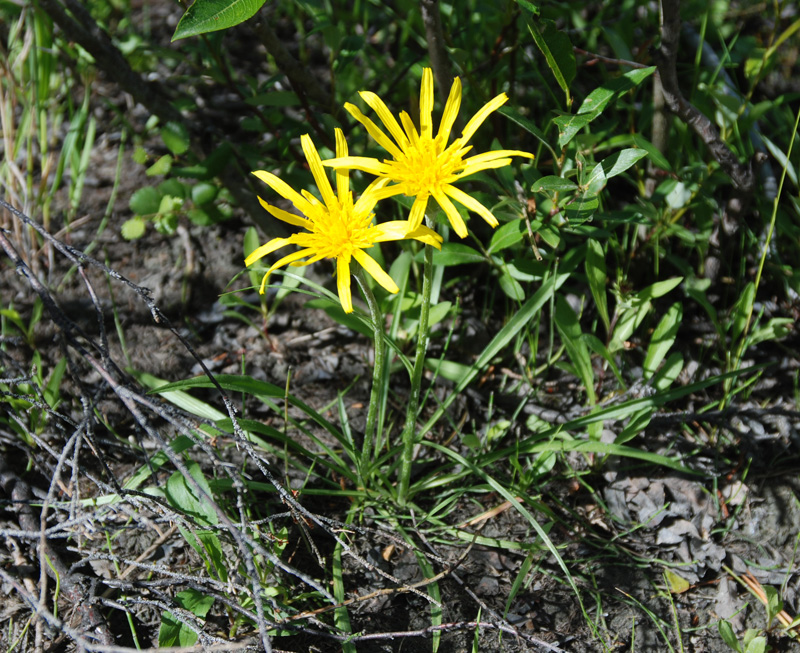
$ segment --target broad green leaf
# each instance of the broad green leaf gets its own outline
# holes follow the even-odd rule
[[[176,646],[181,647],[191,647],[197,642],[198,634],[180,622],[170,612],[165,612],[162,617],[162,622],[159,629],[158,638],[159,647],[163,648]],[[180,607],[187,610],[199,618],[204,619],[214,602],[213,596],[207,596],[196,590],[188,589],[177,593],[174,598]]]
[[[585,268],[591,292],[606,330],[608,332],[610,324],[608,309],[606,287],[607,275],[605,259],[605,253],[601,244],[596,239],[589,239],[587,242],[587,251],[585,263]]]
[[[142,217],[137,215],[125,221],[122,225],[120,231],[121,236],[126,240],[135,240],[142,237],[144,235],[146,228],[146,222]]]
[[[601,162],[605,176],[608,179],[620,174],[632,166],[647,154],[647,150],[636,148],[627,148],[604,159]]]
[[[206,182],[199,182],[192,187],[191,194],[192,202],[196,205],[206,204],[211,202],[216,199],[219,191],[219,187],[213,184]]]
[[[599,207],[599,199],[595,196],[587,196],[580,197],[580,198],[564,207],[564,214],[567,219],[571,223],[570,226],[575,227],[591,219]]]
[[[596,397],[594,389],[594,381],[589,350],[583,339],[577,315],[564,297],[559,294],[556,298],[555,319],[556,325],[568,355],[576,371],[584,386],[590,404],[596,403]]]
[[[767,628],[771,627],[772,622],[783,609],[783,603],[777,590],[773,587],[769,585],[764,585],[763,590],[767,599],[766,605],[767,611]]]
[[[548,192],[570,192],[578,190],[578,185],[571,180],[556,176],[545,176],[533,183],[531,187],[531,192],[539,192],[543,191]]]
[[[544,56],[559,85],[569,98],[569,87],[576,74],[576,64],[572,45],[566,33],[557,29],[552,21],[543,19],[536,19],[528,15],[524,15],[530,32],[536,44]]]
[[[625,92],[634,88],[655,72],[656,66],[633,70],[611,80],[594,90],[586,97],[577,113],[582,114],[591,114],[595,117],[601,113],[613,99]]]
[[[767,639],[763,635],[759,635],[748,642],[746,647],[744,653],[765,653],[767,650]]]
[[[443,244],[441,250],[437,250],[433,252],[433,265],[451,266],[472,263],[482,263],[487,260],[482,254],[473,248],[460,243],[452,243],[448,242]]]
[[[501,289],[507,297],[520,302],[524,300],[525,296],[524,290],[519,282],[512,277],[506,269],[503,269],[499,282]]]
[[[641,301],[649,300],[663,296],[679,285],[683,281],[683,277],[676,277],[657,282],[636,293],[636,298]]]
[[[723,619],[718,624],[718,630],[724,642],[732,649],[738,653],[743,653],[741,646],[736,636],[730,623]]]
[[[162,156],[146,170],[146,176],[160,176],[168,174],[171,169],[173,159],[171,155],[167,154]]]
[[[553,120],[559,130],[558,143],[559,147],[563,148],[573,139],[576,134],[598,116],[600,113],[592,114],[573,115],[571,114],[558,116]]]
[[[251,18],[264,4],[265,0],[195,0],[179,21],[171,41],[196,35],[230,28]]]
[[[129,207],[132,212],[140,216],[144,216],[155,215],[158,211],[161,197],[158,191],[154,187],[146,186],[135,191],[131,196],[129,203]]]
[[[199,495],[194,486],[190,484],[180,471],[175,471],[168,480],[166,487],[166,496],[171,505],[182,510],[195,518],[200,525],[212,525],[218,523],[218,516],[206,497]],[[211,489],[198,464],[193,462],[187,465],[190,474],[200,488],[210,497],[212,496]]]
[[[526,231],[526,227],[523,220],[514,220],[501,226],[493,233],[487,252],[490,254],[505,249],[514,245],[522,240]]]
[[[675,302],[668,310],[655,329],[649,345],[643,366],[645,380],[650,379],[674,343],[683,315],[683,310],[681,302]]]
[[[186,152],[189,148],[190,143],[188,130],[184,124],[170,121],[166,123],[162,128],[160,132],[163,140],[165,144],[172,154],[176,155],[180,155]]]
[[[684,363],[683,356],[677,352],[672,352],[661,367],[653,377],[652,386],[658,391],[665,391],[669,389],[683,369]]]

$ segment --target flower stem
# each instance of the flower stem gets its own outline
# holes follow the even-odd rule
[[[421,392],[421,384],[429,337],[429,314],[431,297],[433,264],[433,248],[429,245],[425,245],[424,256],[422,299],[417,337],[417,346],[405,423],[401,439],[403,447],[397,498],[398,504],[402,506],[406,505],[410,479],[414,446],[416,439],[416,424],[419,407],[419,400]]]
[[[365,469],[374,461],[374,436],[375,426],[381,401],[381,390],[385,358],[385,350],[383,317],[379,306],[367,282],[362,269],[358,267],[355,273],[356,277],[369,309],[373,327],[374,353],[373,379],[365,427],[361,458],[359,464],[359,477],[362,484],[366,488],[364,474]]]

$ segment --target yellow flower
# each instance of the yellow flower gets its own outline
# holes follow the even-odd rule
[[[520,156],[532,159],[533,155],[524,151],[508,150],[493,151],[464,158],[473,147],[467,143],[487,117],[505,103],[508,99],[505,93],[499,95],[482,107],[468,122],[459,138],[447,145],[461,102],[461,83],[458,77],[454,79],[437,135],[433,135],[432,115],[433,103],[433,75],[430,68],[423,70],[420,104],[420,131],[416,128],[407,112],[400,113],[400,125],[381,99],[372,92],[361,92],[360,96],[376,113],[394,140],[351,103],[344,104],[346,109],[393,158],[382,161],[366,157],[338,157],[323,164],[338,169],[358,169],[375,175],[388,184],[376,190],[379,199],[401,194],[416,197],[409,216],[409,227],[412,231],[421,225],[429,197],[433,197],[444,211],[457,234],[462,238],[467,235],[466,225],[451,200],[455,200],[480,216],[494,228],[499,222],[486,207],[452,184],[478,171],[509,166],[512,156]]]
[[[389,275],[364,250],[379,242],[412,238],[439,248],[442,238],[429,228],[422,226],[409,232],[407,221],[393,221],[373,226],[373,209],[380,197],[378,191],[385,182],[377,180],[369,186],[355,203],[349,188],[349,174],[347,170],[336,170],[337,193],[334,192],[324,170],[320,157],[308,134],[301,136],[302,148],[322,197],[322,201],[303,189],[300,194],[276,176],[266,171],[255,171],[253,174],[294,205],[305,217],[298,216],[271,205],[259,198],[263,207],[276,218],[307,230],[284,238],[275,238],[253,251],[244,261],[247,266],[290,243],[303,248],[278,260],[267,270],[260,287],[260,293],[264,293],[266,282],[273,271],[285,265],[301,266],[326,258],[336,260],[338,294],[345,313],[353,310],[350,286],[350,265],[352,257],[387,291],[396,293],[399,289]],[[347,145],[341,130],[336,129],[336,157],[347,157]]]

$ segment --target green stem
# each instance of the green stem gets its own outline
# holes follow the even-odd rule
[[[414,446],[416,439],[416,424],[419,408],[419,402],[421,391],[421,384],[429,337],[429,314],[431,298],[433,263],[433,248],[426,244],[424,254],[424,261],[422,295],[415,361],[411,381],[411,387],[406,416],[406,420],[401,440],[403,446],[397,500],[400,506],[406,505],[410,479]]]
[[[359,467],[359,475],[361,483],[365,487],[364,469],[370,465],[374,459],[374,432],[379,409],[381,402],[380,398],[385,358],[385,349],[383,317],[379,306],[367,282],[362,269],[358,267],[354,272],[369,309],[373,328],[374,352],[373,379],[366,421],[362,451]]]

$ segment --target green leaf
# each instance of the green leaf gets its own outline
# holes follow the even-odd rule
[[[526,231],[525,223],[521,220],[514,220],[499,227],[492,236],[487,252],[490,254],[503,250],[514,245],[522,240]]]
[[[773,587],[768,585],[764,585],[763,590],[767,599],[766,605],[767,611],[767,627],[769,628],[776,617],[783,609],[783,603],[777,590]]]
[[[170,504],[193,516],[200,525],[215,525],[218,521],[218,516],[207,498],[199,495],[193,485],[190,485],[181,472],[175,471],[168,480],[166,487],[166,497]],[[211,498],[212,493],[207,481],[197,463],[192,462],[187,465],[190,474],[200,488]]]
[[[665,295],[679,285],[683,281],[683,277],[676,277],[657,282],[636,293],[636,298],[641,301],[648,301]]]
[[[198,637],[197,633],[181,623],[170,612],[165,612],[162,617],[162,622],[159,629],[158,638],[159,647],[170,647],[174,646],[185,647],[193,646],[196,642]],[[214,602],[213,596],[207,596],[194,589],[189,589],[176,593],[175,599],[179,606],[189,611],[200,619],[204,619]]]
[[[723,619],[718,624],[718,630],[724,642],[732,649],[738,653],[743,653],[741,646],[736,636],[730,623]]]
[[[169,214],[173,213],[181,208],[183,201],[181,198],[168,195],[164,195],[159,202],[159,207],[157,213],[161,215]]]
[[[159,176],[168,174],[172,165],[172,156],[168,154],[165,154],[158,159],[154,164],[149,167],[146,171],[146,176]]]
[[[572,45],[566,33],[557,29],[552,21],[543,19],[538,20],[526,14],[525,18],[530,32],[536,44],[544,56],[558,83],[567,96],[569,96],[569,87],[576,74],[576,64]]]
[[[620,445],[624,444],[639,435],[647,426],[651,420],[653,413],[653,408],[644,408],[633,415],[623,429],[617,436],[614,441],[615,444]]]
[[[637,148],[627,148],[604,159],[600,163],[602,166],[606,179],[613,177],[620,174],[632,166],[642,158],[648,154],[646,150]]]
[[[652,385],[657,391],[662,392],[669,389],[683,369],[684,363],[683,356],[677,352],[672,352],[653,377]]]
[[[129,207],[132,212],[138,215],[143,216],[154,215],[158,212],[161,196],[155,188],[147,186],[136,190],[131,196],[129,203]]]
[[[762,636],[758,636],[750,640],[747,645],[744,653],[764,653],[767,649],[767,641],[766,637]]]
[[[567,301],[562,295],[558,295],[556,299],[555,322],[563,344],[578,376],[581,380],[586,391],[588,400],[592,404],[596,403],[593,374],[589,350],[586,343],[583,339],[577,315]]]
[[[558,143],[559,147],[563,148],[573,139],[576,134],[598,116],[600,113],[577,115],[568,114],[555,117],[553,121],[558,128],[559,132]]]
[[[199,205],[209,203],[216,199],[219,190],[216,185],[206,182],[200,182],[191,188],[191,195],[192,201],[195,205]]]
[[[644,149],[648,154],[653,165],[663,170],[672,171],[672,166],[665,156],[648,140],[639,134],[633,134],[632,139],[634,144],[637,148]]]
[[[585,263],[585,268],[590,288],[591,293],[595,301],[599,314],[607,332],[609,331],[610,323],[608,309],[606,287],[607,275],[605,259],[605,253],[602,246],[597,240],[589,239],[587,242],[587,251]]]
[[[504,269],[499,279],[500,286],[505,295],[512,299],[520,302],[524,300],[525,296],[524,290],[519,282],[514,279],[506,269]]]
[[[582,114],[593,114],[595,118],[604,110],[611,101],[623,93],[634,88],[656,71],[656,66],[633,70],[611,80],[594,90],[586,97],[577,113]]]
[[[195,0],[180,20],[171,41],[204,33],[230,28],[251,18],[264,4],[265,0]]]
[[[122,224],[120,232],[121,236],[126,240],[135,240],[142,237],[146,230],[146,221],[139,215],[127,220]]]
[[[433,261],[434,265],[450,266],[472,263],[482,263],[487,260],[482,254],[473,248],[460,243],[452,243],[448,242],[443,244],[441,250],[433,251]]]
[[[735,342],[743,332],[752,313],[755,296],[755,286],[753,282],[749,282],[746,286],[742,294],[736,303],[733,310],[731,325],[731,339]]]
[[[674,343],[683,315],[683,310],[681,302],[675,302],[668,310],[654,331],[643,365],[645,380],[650,379]]]
[[[180,155],[186,152],[189,148],[190,143],[188,129],[181,123],[172,121],[165,124],[160,131],[162,139],[172,154],[176,155]]]
[[[548,192],[570,192],[578,190],[578,185],[571,180],[556,176],[545,176],[533,183],[531,187],[531,192],[539,192],[543,191]]]

